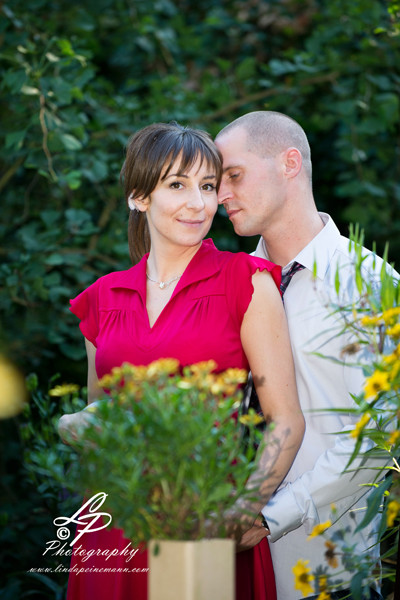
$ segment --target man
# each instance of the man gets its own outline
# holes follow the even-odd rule
[[[336,531],[348,530],[349,542],[356,545],[356,555],[365,552],[379,554],[379,545],[370,548],[376,540],[373,523],[355,535],[354,531],[364,513],[368,488],[361,485],[375,480],[377,461],[370,459],[360,468],[361,459],[352,464],[352,472],[344,473],[355,442],[351,436],[336,432],[352,430],[358,418],[345,413],[322,411],[355,406],[350,394],[360,393],[363,383],[363,370],[354,366],[354,357],[342,352],[349,340],[343,332],[343,322],[339,316],[332,314],[332,302],[338,301],[335,289],[335,277],[338,266],[340,275],[340,301],[344,306],[354,300],[356,292],[349,240],[343,238],[330,217],[317,211],[312,190],[312,170],[310,148],[304,131],[294,120],[280,113],[261,111],[247,114],[232,122],[217,135],[216,143],[223,156],[224,172],[218,199],[224,206],[237,234],[247,236],[259,234],[261,238],[254,254],[272,261],[282,266],[286,288],[283,299],[291,337],[299,396],[306,421],[305,437],[294,463],[281,486],[262,511],[267,524],[277,586],[278,600],[293,600],[304,596],[295,590],[292,569],[299,559],[307,560],[313,573],[319,566],[325,568],[337,583],[338,591],[349,587],[350,574],[333,567],[334,559],[327,564],[325,539],[320,535],[307,540],[315,525],[331,520],[333,524],[328,533],[330,539]],[[252,529],[244,534],[241,543],[244,548],[254,546],[267,531],[257,522]],[[382,261],[369,254],[363,266],[367,276],[379,272]],[[331,598],[350,597],[348,589]],[[295,261],[295,267],[290,279],[285,276]],[[380,598],[379,594],[372,590],[370,598]]]

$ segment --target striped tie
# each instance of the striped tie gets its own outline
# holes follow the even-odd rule
[[[282,278],[280,286],[280,290],[282,295],[283,296],[294,274],[299,271],[304,269],[305,267],[296,261],[294,261],[292,265],[288,271],[284,274],[282,274]]]

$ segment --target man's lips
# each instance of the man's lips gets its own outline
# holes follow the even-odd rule
[[[227,214],[230,219],[240,212],[241,209],[226,209]]]

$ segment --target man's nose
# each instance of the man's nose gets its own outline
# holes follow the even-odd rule
[[[217,199],[218,197],[218,204],[222,204],[232,198],[232,193],[229,189],[229,188],[225,183],[221,182],[218,192]]]

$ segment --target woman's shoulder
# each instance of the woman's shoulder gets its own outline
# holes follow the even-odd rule
[[[115,271],[105,274],[101,276],[92,283],[89,287],[99,288],[103,290],[106,289],[110,289],[118,287],[135,287],[135,281],[138,279],[140,271],[139,265],[135,265],[127,269]]]
[[[235,271],[238,275],[251,276],[258,271],[266,271],[270,272],[272,276],[279,286],[281,279],[281,267],[266,259],[250,255],[244,252],[239,252],[219,251],[221,264],[225,269]]]

